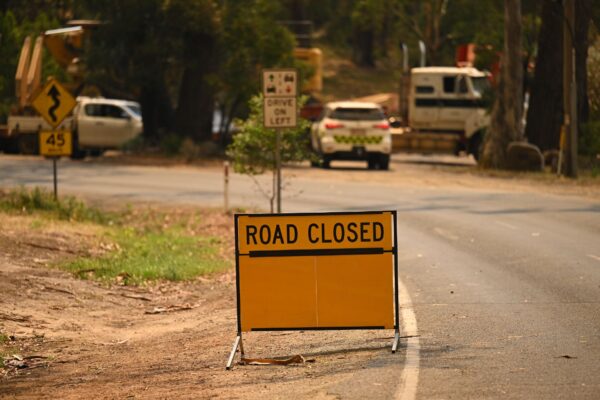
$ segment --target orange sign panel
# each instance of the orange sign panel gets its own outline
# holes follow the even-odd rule
[[[40,154],[46,156],[70,156],[72,153],[72,133],[68,130],[58,130],[54,131],[40,131],[39,138],[40,150]]]
[[[395,211],[372,212],[312,214],[236,215],[236,244],[238,303],[238,331],[314,329],[393,329],[398,326],[398,309],[395,283],[397,278],[396,241],[395,225],[396,215]]]

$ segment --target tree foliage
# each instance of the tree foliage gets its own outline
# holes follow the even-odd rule
[[[269,197],[272,212],[275,193],[276,152],[277,130],[264,128],[263,99],[262,94],[251,98],[249,102],[250,114],[246,120],[240,123],[240,132],[235,135],[232,142],[227,149],[227,155],[232,160],[234,171],[251,176],[259,175],[268,172],[273,172],[273,191],[261,190]],[[307,132],[309,128],[309,121],[300,118],[297,128],[288,128],[280,130],[281,137],[280,154],[281,163],[294,163],[309,159],[313,156],[310,147]],[[303,103],[305,98],[298,102],[298,112]]]
[[[109,22],[99,29],[89,53],[90,77],[105,88],[132,93],[141,100],[146,130],[150,137],[160,136],[162,131],[174,131],[180,136],[188,136],[198,141],[211,139],[213,112],[216,101],[220,104],[225,121],[223,129],[227,129],[229,121],[258,89],[258,79],[261,66],[274,66],[290,62],[293,40],[287,30],[276,23],[276,2],[259,0],[220,1],[212,0],[124,0],[104,2],[88,1],[88,7],[95,12],[95,17]]]
[[[276,169],[275,157],[275,151],[277,131],[273,129],[264,128],[263,98],[260,94],[251,98],[249,103],[250,113],[247,119],[240,123],[240,132],[234,136],[232,143],[228,146],[227,155],[233,160],[233,167],[236,172],[249,175],[259,175]],[[298,127],[281,129],[281,163],[288,163],[299,162],[311,158],[311,154],[307,132],[310,123],[304,119],[299,119]],[[303,100],[298,103],[298,112]]]
[[[219,75],[216,81],[217,89],[217,99],[223,116],[222,125],[222,138],[226,138],[229,125],[233,118],[240,115],[247,115],[249,101],[259,90],[260,81],[258,77],[262,68],[276,66],[294,66],[292,51],[294,44],[294,38],[288,30],[275,22],[279,13],[278,5],[274,2],[249,0],[225,1],[221,9],[222,27],[222,34],[220,48],[220,55],[222,62],[219,67]]]
[[[5,122],[11,106],[14,102],[15,86],[14,78],[22,45],[27,36],[36,37],[43,32],[60,26],[60,20],[55,15],[44,12],[29,13],[26,6],[19,12],[13,12],[12,8],[0,12],[0,124]],[[44,54],[42,68],[44,77],[52,76],[65,81],[66,75],[52,58]]]

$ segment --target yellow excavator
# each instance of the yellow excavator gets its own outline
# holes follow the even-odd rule
[[[31,36],[26,38],[22,46],[15,76],[16,101],[10,112],[7,126],[0,129],[0,150],[33,154],[37,153],[37,134],[40,129],[47,129],[46,123],[38,116],[32,106],[32,102],[43,88],[42,74],[43,49],[45,47],[58,64],[66,71],[70,79],[63,84],[71,93],[76,94],[80,91],[83,84],[83,76],[84,68],[81,59],[86,39],[90,31],[102,23],[94,20],[73,20],[68,22],[66,27],[46,31],[36,38]]]

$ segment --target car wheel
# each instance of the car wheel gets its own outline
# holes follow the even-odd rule
[[[76,160],[80,160],[85,158],[86,154],[86,152],[80,149],[78,143],[78,137],[77,132],[75,132],[72,137],[72,148],[71,159]]]
[[[329,169],[331,167],[330,162],[331,164],[331,160],[330,157],[324,156],[321,163],[322,168],[327,169]]]
[[[478,132],[469,140],[467,148],[468,148],[468,153],[472,154],[476,161],[479,162],[480,157],[482,152],[482,138],[483,134],[480,132]]]
[[[93,149],[91,150],[90,151],[90,155],[93,157],[98,157],[103,155],[104,151],[105,150],[99,149]]]
[[[379,159],[379,169],[384,170],[389,170],[390,155],[381,155]]]

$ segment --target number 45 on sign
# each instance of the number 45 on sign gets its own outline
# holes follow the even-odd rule
[[[40,131],[40,154],[46,156],[60,157],[61,156],[69,156],[72,152],[72,136],[70,131],[66,130],[59,130],[55,131]]]

